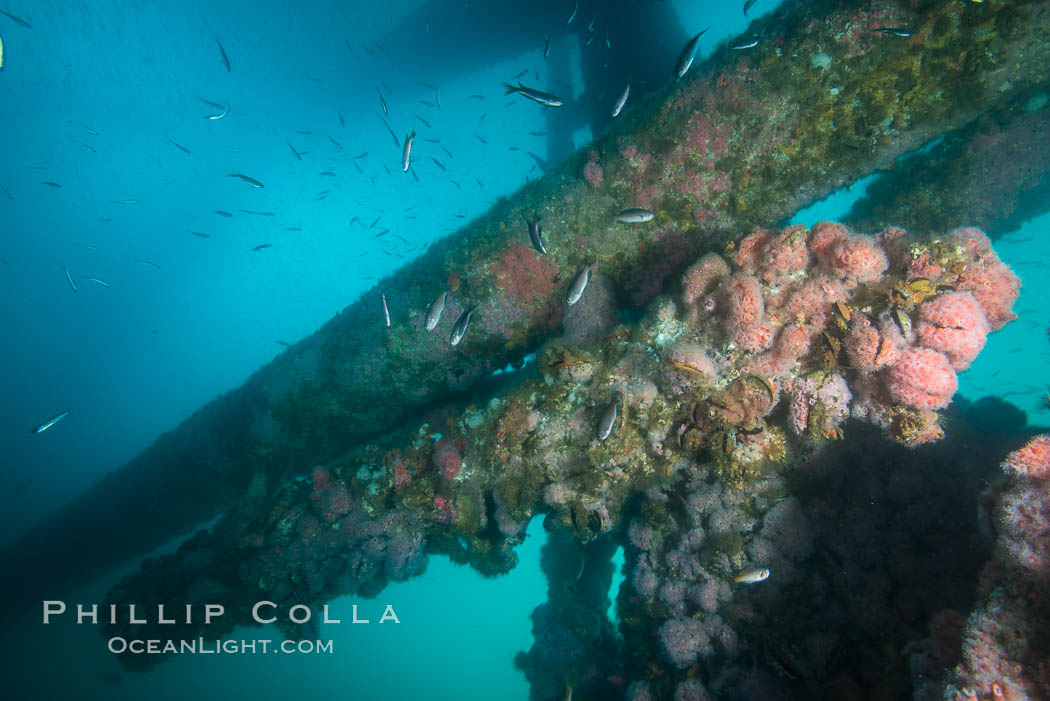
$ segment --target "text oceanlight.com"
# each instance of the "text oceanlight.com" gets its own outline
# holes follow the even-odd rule
[[[143,626],[152,632],[161,632],[152,626],[175,625],[210,625],[225,615],[225,607],[219,604],[205,604],[178,606],[157,605],[153,607],[130,605],[75,604],[75,615],[64,601],[43,601],[43,624],[48,625],[56,619],[75,617],[76,625],[116,625]],[[335,651],[331,640],[269,640],[208,639],[202,636],[192,639],[142,639],[134,637],[113,636],[106,643],[110,652],[118,654],[246,654],[264,653],[303,654],[330,654]],[[308,605],[297,604],[284,609],[269,601],[258,601],[251,607],[251,620],[261,625],[287,621],[295,625],[314,624],[342,624],[401,623],[392,605],[387,604],[380,615],[376,606],[371,614],[360,610],[357,604],[349,606],[348,618],[336,617],[326,604],[316,616]]]
[[[111,653],[154,654],[261,654],[272,653],[295,654],[330,654],[334,652],[333,641],[311,640],[294,641],[290,640],[276,641],[268,639],[250,640],[207,640],[200,638],[193,640],[146,640],[134,639],[128,640],[122,637],[114,637],[109,639],[107,646]]]

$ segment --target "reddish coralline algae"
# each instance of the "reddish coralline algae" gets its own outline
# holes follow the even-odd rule
[[[603,170],[598,161],[598,152],[593,150],[588,153],[588,160],[584,168],[584,176],[586,180],[591,187],[596,189],[601,186],[603,179]]]
[[[435,444],[432,456],[432,461],[442,477],[447,482],[453,482],[459,474],[463,466],[463,459],[459,447],[455,441],[449,438],[445,438]]]
[[[638,146],[634,144],[629,144],[622,147],[620,151],[621,157],[626,160],[628,164],[632,169],[640,171],[646,171],[653,158],[648,154],[640,152]]]
[[[474,322],[477,328],[508,341],[508,347],[515,347],[521,341],[512,331],[526,321],[531,325],[551,329],[557,327],[561,320],[562,306],[537,305],[533,302],[554,285],[559,272],[558,266],[525,244],[516,244],[507,248],[489,271],[496,283],[505,293],[486,306]]]
[[[499,262],[492,270],[499,285],[511,301],[519,303],[527,307],[536,295],[552,286],[558,273],[558,267],[525,244],[517,244],[508,248],[501,257]]]
[[[312,487],[311,499],[317,508],[322,508],[328,494],[333,488],[330,474],[325,468],[318,466],[312,471],[310,480]]]
[[[712,227],[725,218],[724,206],[726,197],[733,187],[732,174],[723,168],[725,159],[729,154],[733,132],[720,122],[698,112],[688,120],[687,128],[677,136],[670,151],[645,152],[637,143],[620,141],[618,146],[620,159],[611,170],[611,182],[618,187],[627,187],[634,205],[647,208],[665,206],[673,202],[685,208],[693,222]],[[584,178],[593,186],[602,179],[602,171],[598,165],[596,153],[592,151],[584,168]]]
[[[448,524],[452,523],[455,519],[457,514],[455,507],[451,500],[443,495],[438,494],[433,497],[433,506],[436,512],[436,520],[441,523]]]

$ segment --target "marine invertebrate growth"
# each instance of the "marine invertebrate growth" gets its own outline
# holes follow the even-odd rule
[[[958,387],[956,372],[965,370],[983,347],[988,333],[1009,319],[1020,283],[989,247],[986,237],[974,230],[961,230],[929,245],[911,244],[902,230],[888,230],[874,236],[852,233],[839,223],[820,222],[810,230],[796,225],[780,231],[758,229],[732,250],[736,271],[709,255],[685,274],[681,301],[687,310],[678,343],[691,338],[691,347],[722,355],[722,384],[748,373],[759,377],[771,387],[788,390],[790,426],[795,434],[818,440],[837,435],[837,426],[850,415],[877,423],[898,440],[914,446],[941,436],[935,412],[947,407]],[[700,415],[722,417],[736,441],[741,440],[740,429],[757,418],[734,410],[724,396],[702,400],[711,407]],[[913,263],[918,259],[929,277],[913,278]],[[997,326],[988,322],[988,313],[1000,322]],[[761,415],[773,412],[778,398]]]
[[[979,603],[962,629],[960,662],[946,675],[944,698],[965,696],[1008,699],[1045,698],[1050,692],[1050,671],[1047,667],[1046,627],[1050,622],[1050,491],[1050,435],[1044,434],[1035,437],[1017,451],[1010,453],[1001,464],[1007,481],[988,490],[996,499],[994,512],[997,535],[994,554],[978,580]]]

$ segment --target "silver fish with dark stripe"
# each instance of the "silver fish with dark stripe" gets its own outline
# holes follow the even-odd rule
[[[602,414],[598,422],[596,435],[598,439],[604,441],[613,433],[618,418],[620,401],[618,396],[608,405]]]
[[[403,171],[408,173],[410,166],[411,150],[416,133],[413,129],[410,134],[408,134],[404,143],[403,152]]]
[[[524,86],[520,83],[516,86],[504,83],[505,95],[517,93],[526,98],[549,107],[560,107],[564,105],[564,101],[555,95],[530,88]]]
[[[571,306],[578,302],[585,290],[593,274],[588,266],[578,272],[572,281],[569,288],[566,299],[567,304]]]
[[[629,208],[620,212],[617,216],[617,221],[623,223],[644,223],[652,220],[656,216],[653,212],[649,210],[641,208]]]
[[[428,332],[433,330],[437,325],[441,318],[447,299],[448,292],[446,290],[431,304],[426,313],[424,321],[424,327]]]
[[[34,428],[31,432],[35,434],[40,434],[52,427],[71,413],[71,410],[65,410]]]
[[[621,112],[628,98],[630,90],[630,83],[628,83],[624,90],[615,103],[611,111],[611,117],[616,118]]]
[[[678,79],[683,77],[690,68],[693,63],[700,39],[709,28],[706,28],[691,39],[684,49],[679,58],[676,71]]]
[[[538,217],[535,217],[528,222],[530,238],[533,246],[539,253],[546,254],[547,252],[542,236],[542,231]]]
[[[450,337],[450,345],[455,346],[460,342],[465,335],[467,331],[472,315],[478,306],[474,305],[464,311],[457,320],[452,330]]]
[[[75,283],[71,274],[64,264],[62,267],[68,283],[74,293],[79,292],[76,283]]]

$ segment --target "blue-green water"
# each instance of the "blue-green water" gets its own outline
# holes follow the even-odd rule
[[[418,3],[233,3],[40,0],[3,8],[32,22],[31,30],[0,16],[5,61],[0,79],[0,185],[11,197],[0,197],[0,326],[3,330],[0,436],[4,451],[0,488],[0,542],[9,544],[210,399],[238,385],[290,343],[298,340],[444,235],[543,172],[530,152],[549,160],[546,118],[530,102],[505,100],[499,85],[524,69],[542,85],[549,77],[541,32],[529,34],[494,16],[490,29],[501,52],[467,57],[428,53],[429,24]],[[121,673],[93,626],[41,626],[37,610],[3,631],[3,679],[13,698],[183,699],[324,697],[409,699],[528,698],[528,685],[512,658],[532,644],[530,613],[547,598],[538,555],[547,535],[536,518],[511,573],[493,580],[434,556],[423,577],[389,585],[378,598],[395,606],[401,624],[348,625],[347,600],[331,602],[345,624],[321,628],[334,654],[178,656],[145,675]],[[997,394],[1024,410],[1032,424],[1047,425],[1048,357],[1050,217],[1043,216],[996,242],[996,251],[1024,280],[1015,322],[990,337],[984,352],[960,380],[960,394],[971,399]],[[668,0],[688,35],[709,24],[700,53],[747,26],[741,11]],[[400,138],[424,118],[441,143],[417,142],[418,182],[399,172],[400,152],[383,126],[377,92],[383,95],[391,127]],[[856,187],[798,216],[802,224],[840,217],[863,188]],[[563,38],[551,49],[568,57],[572,91],[584,89],[580,39]],[[68,407],[74,412],[41,441],[26,429]],[[119,574],[110,572],[84,590],[81,601],[99,601]],[[563,23],[574,2],[527,4]],[[604,19],[594,3],[584,3],[576,22]],[[275,629],[239,631],[233,637],[281,638]],[[571,133],[575,147],[586,143],[593,131],[584,123]],[[266,182],[262,190],[226,175],[238,171]],[[434,2],[433,31],[437,30],[450,3]],[[377,40],[392,48],[389,57],[360,48]],[[423,17],[414,39],[404,36],[404,21]],[[230,106],[224,119],[206,119],[216,110],[204,100]],[[776,3],[759,0],[751,16],[771,10]],[[224,70],[216,39],[228,54],[232,70]],[[73,294],[62,268],[68,268],[79,289]],[[17,563],[4,563],[7,576],[17,577]],[[375,601],[358,602],[378,619]]]

